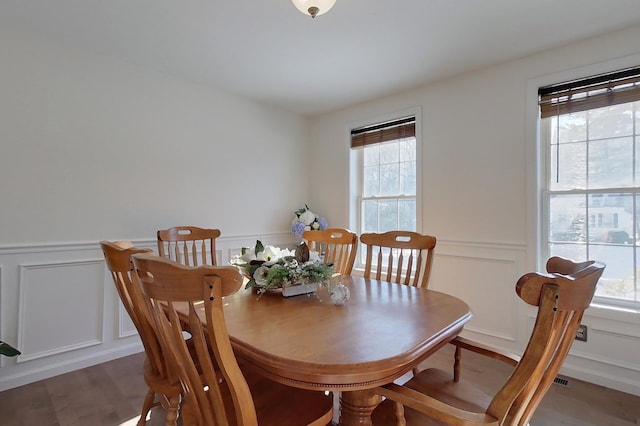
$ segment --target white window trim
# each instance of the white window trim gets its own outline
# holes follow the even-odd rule
[[[423,228],[422,224],[423,220],[422,208],[423,204],[422,189],[423,181],[422,177],[423,159],[422,114],[422,106],[415,106],[406,109],[357,121],[349,125],[345,132],[348,139],[348,146],[350,147],[350,138],[351,130],[377,123],[381,123],[405,117],[411,116],[415,116],[416,162],[416,232],[421,233]],[[362,191],[362,186],[361,177],[358,171],[358,151],[349,148],[349,226],[355,233],[360,227],[360,205],[358,201],[358,196]],[[355,269],[362,269],[365,265],[359,264],[359,255],[356,260]],[[352,188],[356,188],[355,193]]]
[[[554,73],[534,78],[527,81],[526,96],[526,194],[527,230],[526,234],[527,244],[526,269],[544,271],[546,260],[547,247],[543,247],[544,233],[547,228],[545,220],[544,209],[549,207],[543,204],[544,200],[543,194],[548,158],[540,147],[545,141],[539,133],[540,127],[538,96],[538,89],[545,86],[615,71],[621,69],[637,66],[640,61],[640,55],[631,55],[625,57]],[[595,300],[594,304],[601,311],[640,313],[640,309],[633,308],[626,309],[619,306],[602,304]]]

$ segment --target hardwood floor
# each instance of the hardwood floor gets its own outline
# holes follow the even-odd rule
[[[147,389],[142,377],[143,354],[134,355],[59,376],[0,393],[0,424],[10,426],[128,426],[137,424],[140,409]],[[627,394],[569,378],[569,388],[554,385],[538,409],[530,426],[552,426],[561,425],[584,426],[617,426],[640,425],[640,397]],[[463,377],[476,380],[489,392],[493,393],[502,383],[510,371],[509,367],[494,360],[488,360],[466,351],[463,360]],[[448,369],[453,360],[451,348],[445,348],[424,363],[421,367],[436,366]],[[160,426],[164,424],[163,413],[159,407],[152,411],[148,426]]]
[[[640,425],[640,397],[617,391],[571,378],[561,377],[569,381],[568,387],[553,385],[536,411],[530,423],[531,426],[558,426],[562,425],[581,426],[617,426]],[[462,369],[462,377],[471,380],[492,396],[506,380],[512,368],[504,363],[463,350]],[[450,346],[443,349],[422,364],[421,368],[432,366],[444,369],[451,369],[453,361],[453,348]]]
[[[145,356],[141,353],[51,378],[0,393],[0,416],[2,424],[17,426],[22,425],[45,426],[128,425],[127,421],[138,416],[147,388],[142,376],[142,364]],[[162,413],[158,413],[156,417],[160,418]]]

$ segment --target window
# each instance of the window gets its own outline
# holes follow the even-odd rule
[[[356,177],[352,193],[354,197],[352,204],[357,212],[354,218],[356,232],[359,234],[367,232],[384,232],[392,230],[407,230],[416,231],[417,211],[416,196],[417,192],[416,137],[416,125],[415,116],[412,116],[351,130],[352,163]]]
[[[579,260],[594,259],[602,261],[608,265],[596,291],[596,301],[612,305],[640,307],[640,67],[546,87],[539,88],[540,110],[540,132],[546,167],[543,195],[543,249],[545,257],[559,255]]]

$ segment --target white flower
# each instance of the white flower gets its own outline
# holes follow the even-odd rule
[[[316,217],[314,213],[309,210],[307,210],[299,216],[298,220],[306,225],[310,225],[315,221]]]
[[[230,260],[230,264],[236,265],[249,280],[245,288],[255,287],[259,295],[273,288],[282,288],[287,286],[312,282],[318,282],[326,285],[333,272],[333,267],[322,263],[319,253],[315,251],[309,251],[311,261],[300,263],[295,257],[295,251],[272,246],[265,246],[258,240],[253,251],[244,249],[244,254],[235,256]],[[255,255],[256,249],[261,250]]]
[[[314,221],[311,226],[313,230],[318,230],[320,228],[320,224],[316,221]]]
[[[244,249],[244,254],[240,256],[240,259],[246,263],[248,263],[251,261],[256,259],[256,257],[254,249],[248,248]]]
[[[255,271],[253,275],[253,277],[256,283],[256,285],[262,287],[268,284],[266,280],[266,276],[269,270],[269,268],[265,266],[259,266]]]
[[[267,262],[271,262],[277,260],[279,253],[279,249],[275,247],[271,246],[266,246],[264,250],[264,251],[258,253],[257,256],[258,260],[261,260]]]
[[[272,265],[276,263],[280,259],[286,256],[293,256],[294,254],[293,252],[287,249],[281,249],[277,247],[273,246],[266,246],[263,251],[258,253],[256,257],[256,260],[264,261],[266,266]]]

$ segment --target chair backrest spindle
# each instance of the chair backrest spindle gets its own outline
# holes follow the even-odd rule
[[[221,235],[220,229],[213,229],[201,228],[193,226],[179,226],[157,231],[157,241],[159,254],[179,263],[189,266],[212,265],[217,265],[216,239]]]
[[[314,231],[305,231],[302,237],[311,250],[317,251],[321,256],[324,263],[333,264],[336,272],[345,275],[351,274],[355,260],[358,242],[358,238],[356,234],[346,229],[336,228],[329,228],[329,229]]]
[[[436,237],[409,231],[391,231],[384,233],[366,233],[361,235],[360,240],[366,247],[365,278],[383,279],[392,282],[426,288],[428,284],[436,242]]]

